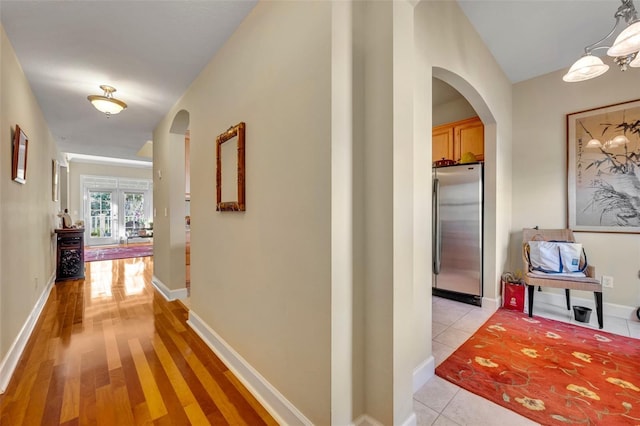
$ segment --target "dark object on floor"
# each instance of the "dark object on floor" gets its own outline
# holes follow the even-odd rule
[[[573,308],[575,320],[580,322],[587,323],[589,322],[592,309],[587,307],[579,306],[574,305]]]

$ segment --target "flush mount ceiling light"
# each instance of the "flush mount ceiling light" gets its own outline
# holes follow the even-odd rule
[[[117,91],[114,87],[106,85],[101,85],[100,88],[104,91],[104,95],[89,95],[87,98],[96,109],[104,113],[108,116],[119,113],[123,110],[127,108],[127,103],[113,97],[113,92]]]
[[[567,82],[575,82],[587,80],[598,76],[604,73],[609,69],[608,65],[604,64],[600,58],[592,56],[592,51],[600,49],[608,49],[607,54],[614,58],[614,62],[619,66],[621,71],[626,71],[628,66],[635,67],[640,67],[640,21],[637,16],[636,10],[633,4],[633,0],[621,0],[621,4],[614,15],[616,21],[612,30],[604,37],[600,40],[592,44],[585,47],[585,54],[573,64],[567,73],[563,76],[563,80]],[[623,19],[628,26],[616,38],[612,46],[603,46],[601,44],[612,37]]]

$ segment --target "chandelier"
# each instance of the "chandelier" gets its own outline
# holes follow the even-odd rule
[[[640,21],[637,16],[636,10],[633,4],[633,0],[621,0],[621,4],[614,15],[616,21],[612,30],[604,37],[600,40],[592,44],[585,47],[585,54],[572,65],[567,73],[563,76],[563,80],[567,82],[575,82],[587,80],[601,75],[609,69],[609,65],[604,64],[600,58],[592,55],[592,51],[600,49],[607,49],[607,55],[613,57],[616,64],[620,67],[621,71],[626,71],[629,66],[634,67],[640,67],[640,25]],[[616,38],[612,46],[605,46],[601,44],[610,38],[615,32],[622,19],[628,25]]]
[[[117,91],[114,87],[106,85],[101,85],[100,88],[104,91],[104,95],[89,95],[87,98],[96,109],[104,113],[108,116],[119,113],[123,110],[127,108],[127,103],[113,97],[113,92]]]

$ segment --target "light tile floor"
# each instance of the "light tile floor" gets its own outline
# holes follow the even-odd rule
[[[414,410],[417,416],[417,425],[422,426],[474,425],[474,426],[507,424],[511,426],[522,425],[536,425],[537,423],[463,389],[435,375],[414,395]],[[433,310],[432,323],[432,347],[436,366],[446,359],[459,346],[465,341],[494,313],[490,310],[433,296],[432,306]],[[573,319],[573,311],[567,311],[565,306],[558,306],[536,301],[534,307],[535,315],[597,329],[597,320],[593,311],[589,324],[579,323]],[[640,339],[640,322],[604,315],[604,331]]]

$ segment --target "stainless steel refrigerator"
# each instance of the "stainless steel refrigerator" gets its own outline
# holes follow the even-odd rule
[[[483,171],[482,162],[433,168],[433,294],[471,304],[481,306],[482,292],[483,222]]]

